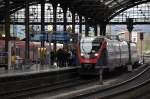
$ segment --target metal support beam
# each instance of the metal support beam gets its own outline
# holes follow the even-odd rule
[[[53,31],[56,31],[56,14],[57,8],[57,4],[53,3],[55,4],[51,4],[53,5]]]
[[[29,60],[29,0],[26,0],[25,5],[25,35],[26,39],[25,40],[25,63],[27,64]]]
[[[95,24],[94,27],[94,36],[97,36],[97,24]]]
[[[82,31],[82,16],[79,16],[79,32],[81,35]]]
[[[72,11],[72,33],[75,33],[75,11]]]
[[[67,11],[67,7],[64,7],[63,10],[64,18],[63,16],[64,20],[64,31],[66,31],[67,21],[67,15],[66,17]]]
[[[106,24],[100,24],[100,35],[101,35],[105,36],[106,34]]]
[[[57,7],[57,3],[54,3],[52,4],[53,8],[53,31],[57,31],[56,28],[56,17]],[[55,56],[56,54],[56,41],[54,41],[54,46],[53,47]],[[56,63],[56,57],[54,57],[54,63]]]
[[[6,5],[5,10],[5,37],[6,35],[5,44],[5,52],[9,53],[8,52],[8,44],[10,36],[10,19],[9,14],[10,14],[9,12],[10,8],[10,4],[9,0],[5,0],[5,7]],[[9,61],[8,57],[8,53],[7,56],[5,60],[5,61],[7,65],[5,69],[8,70],[8,59]]]
[[[89,30],[88,19],[89,18],[85,17],[85,36],[89,36]]]
[[[44,36],[45,32],[44,34],[45,28],[45,2],[42,0],[41,1],[41,32]],[[41,43],[41,47],[44,47],[44,39],[42,39]]]
[[[24,22],[10,22],[10,24],[24,25]],[[31,22],[28,24],[33,25],[41,25],[41,22]],[[49,23],[51,22],[45,22],[45,25],[53,25],[54,23],[53,22]],[[65,23],[61,22],[57,22],[57,25],[63,25]],[[67,22],[67,26],[68,25],[72,24],[72,22]],[[0,24],[5,24],[5,22],[0,22]],[[82,22],[82,25],[85,25],[85,22]],[[79,22],[77,22],[74,24],[79,24]]]

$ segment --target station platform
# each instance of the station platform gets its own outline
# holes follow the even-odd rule
[[[12,99],[15,97],[17,97],[25,93],[25,92],[28,93],[28,92],[33,90],[34,89],[41,88],[44,86],[53,86],[60,83],[65,82],[69,80],[73,80],[71,79],[79,77],[78,76],[77,69],[79,68],[76,66],[58,67],[54,66],[42,65],[35,65],[37,64],[33,65],[23,66],[25,68],[13,69],[6,70],[2,68],[0,68],[0,99]],[[14,98],[17,99],[21,99],[19,98]]]
[[[35,65],[27,66],[27,67],[26,69],[24,65],[24,68],[18,69],[13,69],[5,70],[4,68],[0,68],[0,78],[8,77],[23,76],[35,74],[45,73],[52,72],[62,71],[72,69],[78,68],[78,66],[74,66],[60,67],[55,66],[41,65],[33,64]]]

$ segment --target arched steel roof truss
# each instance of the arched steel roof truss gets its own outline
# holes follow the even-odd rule
[[[45,1],[46,2],[54,3],[55,4],[60,3],[62,7],[67,7],[71,9],[71,10],[76,12],[80,15],[85,16],[93,19],[97,21],[95,22],[102,23],[106,23],[110,20],[115,16],[122,12],[123,11],[136,5],[141,4],[147,2],[149,2],[149,0],[46,0]],[[9,0],[10,2],[10,13],[12,13],[24,7],[26,5],[24,5],[26,0]],[[6,0],[0,0],[0,19],[3,19],[4,15],[4,10],[5,7],[4,2]],[[43,3],[44,1],[45,0],[30,0],[30,4],[39,3],[42,1]]]

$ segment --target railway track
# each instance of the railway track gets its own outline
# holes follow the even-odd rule
[[[92,91],[86,94],[78,95],[79,96],[69,97],[72,99],[135,99],[139,96],[149,91],[150,91],[148,87],[150,86],[150,66],[147,67],[147,68],[142,71],[142,72],[135,76],[127,80],[112,86],[107,88],[105,88],[101,90]]]
[[[54,83],[56,84],[51,84],[47,85],[49,84],[44,85],[40,85],[37,87],[32,87],[15,91],[14,92],[6,93],[0,95],[0,98],[5,99],[26,99],[26,98],[28,99],[28,95],[29,96],[45,93],[52,92],[57,92],[59,90],[63,89],[63,90],[67,88],[67,89],[70,88],[75,87],[81,85],[85,85],[89,83],[97,81],[95,80],[97,79],[85,80],[81,79],[80,77],[76,77],[76,78],[69,79],[65,81]]]
[[[51,90],[63,87],[64,86],[70,86],[71,86],[71,82],[78,81],[80,79],[76,71],[76,68],[69,68],[71,69],[58,70],[60,71],[43,72],[30,74],[18,75],[4,77],[0,77],[0,99],[11,99],[15,98],[16,99],[20,99],[20,97],[25,96],[32,94],[45,92]],[[66,85],[64,84],[68,83],[68,85]],[[63,85],[62,87],[61,85]]]
[[[130,85],[130,87],[136,85],[135,82],[140,83],[141,80],[142,82],[142,78],[149,73],[150,73],[150,67],[142,66],[144,67],[140,67],[140,69],[135,71],[135,72],[127,76],[125,76],[123,77],[127,77],[123,80],[123,79],[118,80],[116,84],[116,82],[112,82],[113,84],[106,85],[108,84],[103,85],[99,85],[99,84],[98,80],[90,81],[86,83],[80,84],[76,86],[73,86],[56,90],[52,92],[48,92],[48,93],[42,95],[42,94],[35,96],[31,96],[23,98],[24,99],[29,99],[27,98],[34,99],[99,99],[97,98],[104,99],[108,99],[113,96],[115,96],[115,94],[120,94],[118,93],[121,92],[123,92],[118,89],[122,88],[121,89],[129,88],[128,85]],[[123,76],[121,76],[117,78],[122,78]],[[140,81],[137,81],[137,79],[140,79]],[[147,78],[150,78],[148,75]],[[120,99],[124,99],[122,98],[117,98]],[[119,91],[120,92],[117,92],[117,90]],[[106,80],[105,82],[107,82]],[[115,89],[116,91],[114,91]],[[116,99],[115,97],[114,99]]]
[[[96,79],[86,80],[85,80],[78,78],[79,79],[74,79],[69,81],[63,82],[56,85],[50,86],[42,87],[42,89],[38,89],[34,91],[36,92],[33,93],[33,89],[31,89],[30,94],[23,95],[22,94],[21,99],[30,99],[35,97],[33,96],[35,96],[37,97],[34,99],[38,99],[36,98],[38,97],[40,96],[37,96],[36,95],[39,93],[41,98],[42,94],[44,93],[47,93],[49,95],[55,95],[59,93],[64,92],[65,89],[69,90],[67,89],[74,90],[72,88],[76,87],[80,85],[81,87],[83,85],[84,86],[88,84],[92,84],[91,83],[96,81]]]

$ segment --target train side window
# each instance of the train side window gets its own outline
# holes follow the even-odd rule
[[[114,46],[111,42],[109,47],[112,51],[114,48]]]

